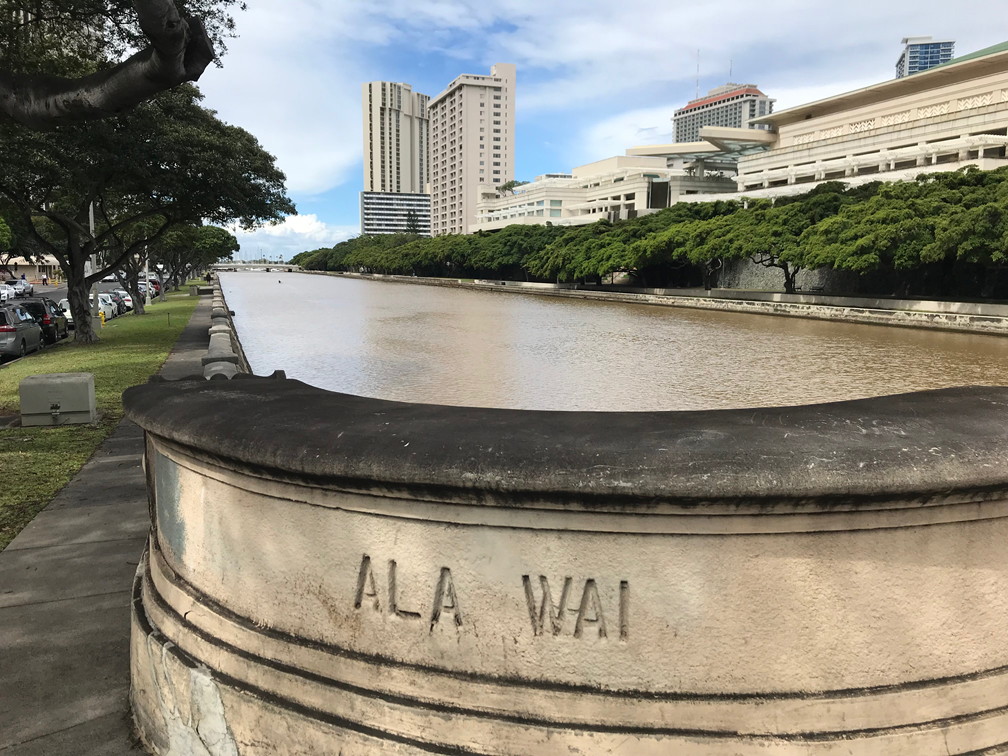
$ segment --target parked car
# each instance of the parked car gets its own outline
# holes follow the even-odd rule
[[[12,279],[9,283],[15,290],[16,297],[34,296],[34,288],[30,281],[23,279]]]
[[[108,293],[100,292],[98,294],[99,302],[103,309],[107,305],[110,311],[106,313],[106,320],[116,317],[119,313],[118,305]]]
[[[105,319],[107,321],[115,317],[115,308],[107,296],[100,294],[98,296],[98,307],[100,312],[104,313]],[[91,307],[94,299],[89,297],[89,307]]]
[[[42,345],[42,329],[27,310],[16,304],[7,304],[0,307],[0,355],[19,357],[29,352],[39,350]]]
[[[40,326],[42,330],[45,343],[52,344],[68,336],[69,328],[66,316],[56,302],[47,297],[25,298],[19,305],[29,312]]]
[[[70,330],[75,330],[74,321],[69,301],[68,299],[64,298],[59,301],[58,305],[63,312],[67,320],[67,325]]]
[[[16,294],[15,289],[10,285],[6,283],[0,283],[0,304],[4,303],[15,298]]]
[[[134,308],[133,301],[131,296],[126,290],[122,289],[117,289],[113,291],[122,297],[125,303],[127,310],[133,310]]]
[[[124,299],[116,291],[108,291],[103,293],[111,299],[116,309],[116,316],[124,314],[127,310]]]

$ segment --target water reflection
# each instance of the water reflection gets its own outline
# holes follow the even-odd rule
[[[329,390],[408,401],[533,409],[598,410],[665,410],[801,404],[956,385],[1008,383],[1008,338],[731,313],[470,291],[299,274],[235,273],[220,277],[248,358],[259,375],[283,368],[289,376]]]

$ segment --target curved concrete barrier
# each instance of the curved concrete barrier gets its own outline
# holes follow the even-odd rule
[[[132,700],[139,733],[154,753],[186,753],[199,742],[211,753],[472,754],[966,754],[1008,746],[1008,387],[962,388],[794,408],[652,413],[535,412],[404,404],[325,392],[292,380],[237,377],[233,380],[151,384],[126,391],[127,414],[145,429],[153,524],[149,549],[138,570],[133,617]]]

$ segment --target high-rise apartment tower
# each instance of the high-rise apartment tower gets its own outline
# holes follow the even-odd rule
[[[376,81],[362,84],[364,190],[361,195],[361,229],[364,234],[401,232],[408,228],[416,227],[418,214],[420,219],[419,234],[429,234],[429,141],[428,96],[414,91],[410,84]]]
[[[364,191],[421,193],[425,191],[429,178],[428,154],[429,144],[428,96],[414,91],[409,84],[378,81],[362,84],[362,97],[364,149]]]
[[[929,69],[947,62],[953,58],[955,41],[951,40],[934,40],[929,36],[924,37],[904,37],[901,42],[904,48],[896,64],[896,78],[900,78]]]
[[[500,185],[514,178],[514,135],[516,68],[513,64],[497,63],[491,67],[489,75],[460,75],[429,103],[431,130],[431,235],[470,232],[475,223],[475,212],[481,185]]]
[[[770,114],[774,100],[765,95],[753,84],[730,83],[710,90],[706,96],[691,100],[683,107],[676,110],[673,117],[675,142],[695,142],[700,140],[699,131],[702,126],[717,126],[737,128],[757,127],[750,125],[750,120]]]

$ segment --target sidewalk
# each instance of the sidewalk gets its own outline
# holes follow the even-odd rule
[[[128,704],[130,608],[131,585],[149,528],[145,482],[140,462],[143,446],[142,429],[125,419],[75,477],[0,555],[0,755],[7,756],[117,756],[144,752],[132,742]],[[211,297],[202,299],[159,374],[170,380],[202,373],[201,357],[207,350]]]

